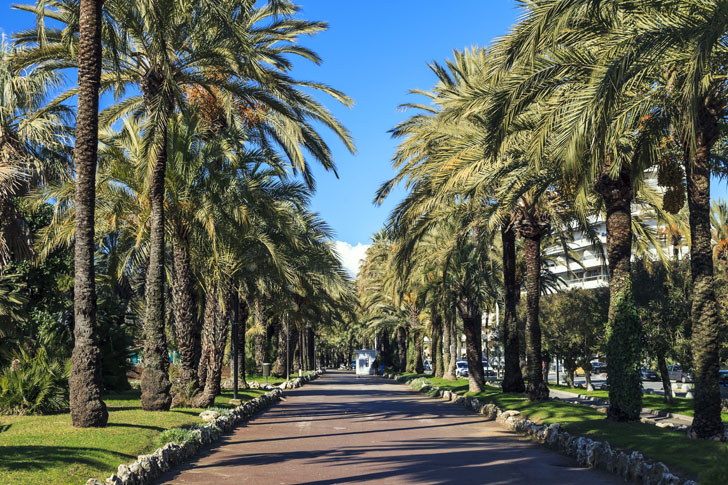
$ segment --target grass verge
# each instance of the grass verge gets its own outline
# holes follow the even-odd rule
[[[110,413],[107,427],[98,429],[91,428],[83,429],[72,428],[69,414],[41,416],[0,416],[0,484],[52,483],[57,484],[82,484],[92,477],[104,479],[114,472],[119,464],[132,462],[140,455],[149,453],[158,447],[157,439],[160,433],[167,429],[202,422],[198,415],[203,410],[194,408],[178,408],[165,412],[148,412],[141,409],[139,389],[103,396]],[[228,403],[233,395],[232,391],[225,391],[215,399],[215,407],[234,407]],[[263,394],[264,390],[249,389],[239,392],[239,399],[246,401]],[[284,379],[269,378],[269,384],[277,384]],[[248,381],[254,380],[263,382],[264,378],[248,377]]]
[[[673,404],[669,404],[665,402],[663,396],[645,394],[642,399],[643,407],[661,411],[669,412],[675,414],[680,414],[692,417],[694,415],[693,406],[693,400],[684,398],[676,397],[673,398]],[[571,388],[559,385],[549,384],[549,388],[572,393],[585,395],[608,400],[608,391],[604,390],[587,391],[584,389]],[[728,423],[728,412],[722,412],[722,420]]]

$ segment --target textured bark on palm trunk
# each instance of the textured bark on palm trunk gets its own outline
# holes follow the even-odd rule
[[[664,353],[660,352],[657,356],[658,370],[659,370],[662,382],[664,399],[666,403],[671,404],[673,403],[673,396],[671,382],[669,377],[669,373]]]
[[[690,250],[693,300],[691,309],[692,321],[692,342],[695,390],[693,430],[699,438],[709,438],[722,434],[721,403],[719,380],[721,338],[720,333],[721,323],[714,290],[714,272],[711,243],[710,204],[710,150],[717,133],[717,125],[710,123],[707,112],[701,117],[705,130],[698,135],[698,145],[694,163],[686,163],[686,171],[691,239]]]
[[[197,320],[195,315],[196,309],[193,276],[191,266],[191,259],[188,239],[182,235],[177,238],[173,246],[173,267],[172,298],[174,309],[174,329],[181,363],[180,367],[178,387],[184,391],[198,386],[197,378],[196,353],[195,345]]]
[[[503,257],[504,291],[504,316],[502,326],[502,330],[504,350],[504,372],[502,388],[504,392],[525,392],[525,387],[519,363],[519,343],[516,310],[517,294],[516,273],[515,236],[514,230],[510,222],[503,225],[501,229]]]
[[[228,330],[227,320],[220,303],[220,291],[226,291],[213,287],[208,290],[206,297],[203,337],[203,347],[207,347],[207,352],[202,352],[207,354],[204,390],[199,393],[193,401],[195,407],[205,408],[210,406],[220,391],[223,362]],[[226,295],[226,308],[230,308],[230,295]]]
[[[164,286],[165,282],[164,259],[165,254],[164,205],[166,159],[167,155],[165,142],[158,149],[157,155],[150,182],[150,211],[149,264],[147,270],[145,289],[145,298],[146,306],[143,326],[144,348],[144,366],[141,378],[141,402],[144,410],[153,411],[168,410],[171,404],[170,383],[168,376],[169,359],[165,333],[165,309]],[[166,141],[166,133],[161,137]]]
[[[548,400],[549,396],[549,390],[543,378],[542,367],[541,342],[541,332],[539,316],[541,257],[541,238],[548,228],[548,224],[544,221],[534,220],[527,216],[521,222],[519,231],[525,240],[526,280],[526,344],[528,384],[527,389],[530,401]]]
[[[484,375],[481,350],[482,346],[482,329],[481,327],[482,319],[477,307],[471,304],[467,301],[460,301],[458,306],[463,322],[463,326],[466,339],[466,352],[468,363],[468,370],[469,392],[482,392],[484,388]]]
[[[414,352],[413,365],[413,369],[414,373],[419,374],[424,373],[423,352],[423,330],[417,330],[412,332],[413,340],[413,348]]]
[[[278,376],[286,376],[287,344],[288,338],[286,324],[283,317],[278,326],[278,343],[276,353],[276,358],[273,364],[271,371],[272,374]]]
[[[641,356],[641,324],[637,315],[632,294],[630,268],[632,235],[631,224],[631,202],[633,197],[630,168],[624,163],[616,179],[610,178],[608,165],[594,187],[604,200],[606,210],[607,254],[610,275],[609,279],[610,299],[606,351],[609,369],[608,382],[610,403],[607,414],[610,419],[624,421],[639,419],[642,395],[641,380],[639,372]]]
[[[401,372],[406,372],[407,358],[407,330],[401,326],[397,328],[398,361],[399,367]]]
[[[453,380],[455,379],[454,372],[454,360],[451,355],[451,325],[446,315],[443,325],[443,344],[442,348],[443,368],[443,379]],[[451,369],[451,361],[453,365]]]
[[[424,372],[423,358],[423,332],[420,327],[419,320],[420,311],[416,306],[412,305],[410,308],[409,319],[409,325],[412,330],[410,331],[413,341],[413,347],[414,353],[412,363],[412,371],[417,374],[420,374]]]
[[[255,371],[257,375],[262,375],[262,367],[265,357],[265,336],[267,329],[264,320],[263,306],[259,296],[255,300],[253,308],[253,318],[258,332],[254,337],[254,351]]]
[[[307,366],[307,370],[315,370],[315,335],[312,327],[308,327],[306,330]]]
[[[443,322],[441,314],[438,312],[437,308],[432,308],[432,322],[431,357],[432,369],[435,377],[442,377],[444,373],[442,346]]]
[[[247,390],[248,386],[246,379],[245,344],[246,346],[246,325],[249,314],[249,307],[244,298],[238,298],[238,313],[239,317],[238,344],[238,365],[239,387]]]
[[[72,368],[69,380],[70,411],[73,427],[104,427],[108,419],[107,407],[101,398],[102,389],[101,357],[96,334],[96,301],[94,259],[95,243],[94,239],[95,179],[97,159],[99,90],[102,60],[101,43],[102,0],[80,0],[78,83],[79,89],[74,156],[76,175],[75,200],[74,295],[74,347],[72,353]]]

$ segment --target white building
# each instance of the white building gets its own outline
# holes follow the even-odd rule
[[[572,234],[573,240],[568,243],[573,254],[581,264],[572,261],[567,263],[562,246],[555,246],[547,249],[546,254],[554,258],[557,262],[549,265],[552,272],[566,283],[565,291],[576,288],[589,289],[608,286],[608,273],[606,251],[606,221],[600,217],[589,220],[603,248],[594,245],[579,229],[574,230]],[[660,234],[657,220],[652,212],[643,205],[632,203],[632,216],[642,216],[650,228],[657,232],[663,251],[668,251],[670,242],[664,234]],[[651,169],[647,174],[646,184],[661,193],[664,189],[657,185],[657,171]],[[688,252],[687,248],[683,247],[679,249],[681,258]],[[653,256],[657,258],[657,252],[653,247],[651,251]],[[602,250],[604,255],[599,255]]]

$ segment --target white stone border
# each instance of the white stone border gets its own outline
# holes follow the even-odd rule
[[[88,480],[85,485],[144,485],[148,484],[163,473],[191,458],[207,445],[219,440],[223,434],[229,432],[239,424],[249,419],[258,412],[281,400],[283,389],[290,389],[297,388],[323,374],[322,370],[317,370],[283,383],[278,387],[274,387],[268,392],[258,397],[243,403],[232,410],[229,415],[220,415],[214,412],[204,411],[200,414],[207,414],[210,420],[208,424],[200,424],[191,430],[195,438],[181,443],[169,442],[149,455],[140,455],[136,461],[130,465],[120,464],[116,473],[112,475],[103,482],[94,478]]]
[[[516,410],[505,410],[492,403],[483,403],[479,399],[460,395],[453,391],[445,390],[427,383],[425,378],[411,378],[394,374],[385,374],[385,377],[407,385],[420,392],[430,393],[471,410],[497,422],[510,430],[524,434],[561,453],[576,459],[578,466],[597,469],[617,475],[625,480],[646,485],[697,485],[695,481],[683,479],[672,473],[664,463],[648,460],[638,451],[628,452],[614,450],[608,442],[595,441],[587,437],[573,435],[561,429],[560,424],[556,423],[547,426],[519,417],[520,412]]]

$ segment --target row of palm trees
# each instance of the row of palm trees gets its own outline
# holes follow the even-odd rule
[[[355,150],[348,132],[311,93],[323,93],[348,106],[352,103],[343,93],[320,83],[291,78],[293,58],[319,62],[318,55],[298,43],[300,37],[323,31],[327,25],[295,18],[299,8],[287,0],[252,1],[248,0],[49,0],[14,7],[35,14],[36,27],[16,33],[14,49],[5,52],[6,69],[20,79],[38,79],[43,88],[17,108],[16,134],[43,123],[51,140],[26,137],[28,152],[40,161],[39,150],[64,151],[72,113],[65,104],[76,95],[73,167],[31,195],[37,206],[51,201],[55,207],[53,222],[41,233],[41,255],[63,245],[73,244],[75,253],[73,365],[70,380],[70,409],[74,427],[104,426],[109,416],[101,397],[101,358],[97,337],[94,259],[99,251],[110,256],[112,277],[124,278],[143,296],[137,303],[143,344],[142,405],[145,410],[167,410],[173,402],[209,406],[219,391],[229,323],[239,326],[243,353],[246,333],[256,339],[256,354],[264,354],[268,323],[275,320],[281,344],[300,328],[300,359],[313,366],[314,324],[342,321],[351,304],[351,285],[331,246],[331,230],[307,206],[315,184],[309,160],[335,172],[331,151],[318,130],[327,127],[350,150]],[[174,322],[173,336],[182,359],[176,383],[170,382],[166,321]],[[77,69],[78,83],[68,88],[60,80],[68,69]],[[279,344],[277,365],[284,365],[285,348]],[[51,102],[42,102],[50,90],[56,93]],[[249,315],[252,323],[247,333],[244,326]]]
[[[610,419],[637,420],[641,406],[640,349],[641,328],[631,291],[630,261],[634,248],[653,247],[662,258],[666,252],[642,217],[650,211],[666,227],[680,227],[678,214],[687,201],[689,225],[683,232],[689,241],[693,295],[691,317],[695,379],[695,435],[706,438],[722,433],[718,377],[721,318],[715,296],[710,217],[710,177],[725,170],[718,148],[726,112],[724,75],[728,18],[725,1],[589,0],[524,0],[521,20],[490,47],[457,52],[445,65],[430,65],[439,80],[431,92],[414,91],[430,103],[405,105],[418,112],[392,131],[401,141],[393,162],[398,174],[381,188],[375,200],[380,202],[397,183],[404,182],[410,193],[391,215],[383,242],[376,241],[363,275],[382,288],[366,288],[363,309],[370,319],[386,313],[378,307],[409,301],[412,315],[428,307],[435,320],[453,320],[456,307],[464,324],[471,370],[471,391],[481,388],[479,341],[480,316],[494,297],[488,280],[502,270],[503,302],[502,334],[505,350],[504,392],[521,392],[525,388],[519,367],[516,306],[520,291],[516,256],[518,243],[524,262],[528,394],[531,399],[545,399],[549,394],[541,374],[539,299],[550,276],[542,261],[545,245],[562,244],[568,257],[568,238],[576,232],[600,244],[592,226],[596,215],[606,219],[606,257],[609,269],[610,305],[606,351],[609,368]],[[393,253],[390,259],[400,275],[376,276],[378,251]],[[426,298],[429,279],[437,283],[450,298]],[[655,190],[646,180],[655,176],[663,190]],[[494,251],[501,253],[500,269],[496,269]]]

